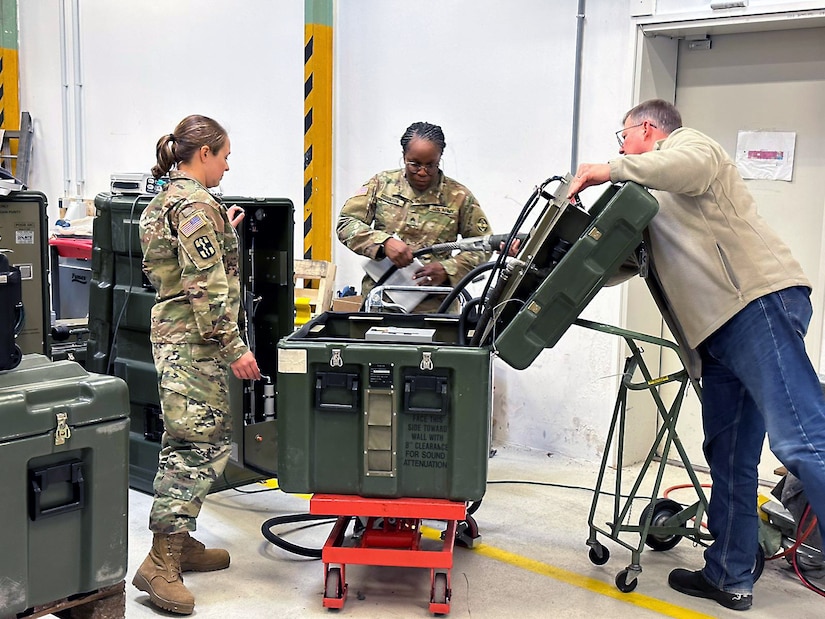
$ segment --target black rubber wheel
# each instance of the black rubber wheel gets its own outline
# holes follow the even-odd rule
[[[617,574],[615,581],[616,586],[621,592],[626,593],[633,592],[631,591],[635,590],[638,584],[638,578],[634,578],[629,584],[627,578],[629,573],[628,570],[623,570]]]
[[[435,574],[432,586],[431,603],[436,604],[446,604],[448,596],[447,579],[447,574],[439,572]]]
[[[760,544],[758,547],[753,569],[752,568],[753,582],[756,582],[760,577],[762,575],[766,560],[764,550]]]
[[[327,572],[326,579],[324,597],[334,599],[340,599],[343,595],[341,572],[340,568],[334,567],[336,568],[329,568]]]
[[[590,547],[588,555],[591,562],[596,565],[604,565],[610,559],[610,553],[608,548],[603,545],[599,544],[598,547]]]
[[[15,344],[10,356],[10,360],[11,364],[8,369],[13,369],[17,367],[22,359],[22,350]]]
[[[663,526],[667,520],[682,510],[682,505],[669,499],[660,499],[646,506],[640,517],[639,524],[643,526],[651,510],[653,511],[650,524],[651,529]],[[666,551],[671,549],[677,545],[682,539],[681,535],[649,533],[645,539],[645,544],[655,551]]]

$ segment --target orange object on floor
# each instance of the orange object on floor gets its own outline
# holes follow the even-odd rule
[[[348,588],[345,577],[345,569],[348,564],[430,568],[431,576],[429,611],[435,614],[448,614],[450,609],[451,586],[450,582],[457,523],[467,517],[467,507],[465,502],[437,499],[402,498],[394,499],[371,499],[358,496],[317,494],[310,499],[310,514],[338,516],[337,520],[322,550],[325,584],[323,606],[329,608],[343,608]],[[447,521],[441,550],[424,550],[420,547],[422,519]],[[352,536],[353,546],[344,546],[345,533],[352,517],[367,517],[367,523],[361,532]]]

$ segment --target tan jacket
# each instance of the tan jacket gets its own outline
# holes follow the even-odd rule
[[[660,210],[649,226],[652,256],[668,299],[690,347],[695,348],[750,302],[767,294],[793,286],[811,286],[788,247],[758,214],[755,202],[734,163],[720,145],[699,131],[680,127],[658,143],[653,151],[637,155],[628,155],[610,162],[610,181],[634,181],[651,189],[659,202]]]

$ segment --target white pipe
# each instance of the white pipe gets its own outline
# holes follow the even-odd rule
[[[82,59],[80,41],[80,15],[79,0],[72,0],[72,14],[75,90],[75,161],[77,196],[83,198],[85,186],[85,158],[84,154],[85,148],[84,131]]]
[[[69,126],[70,116],[68,92],[68,64],[66,22],[65,15],[66,7],[65,0],[60,0],[59,24],[60,32],[61,80],[62,84],[61,93],[63,140],[63,191],[64,197],[68,197],[70,192],[71,181],[72,183],[70,168],[70,135]]]
[[[577,21],[575,47],[574,82],[573,89],[573,104],[571,162],[570,171],[575,173],[578,163],[578,147],[580,128],[581,86],[583,39],[585,12],[585,0],[579,0],[578,3],[576,19]]]

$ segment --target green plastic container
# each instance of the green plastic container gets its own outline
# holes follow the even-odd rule
[[[139,218],[153,196],[102,193],[95,196],[96,217],[93,242],[88,344],[85,364],[90,370],[122,377],[129,384],[131,425],[129,486],[150,494],[156,472],[163,426],[154,364],[149,337],[150,315],[156,294],[141,270],[142,252],[139,235]],[[241,206],[247,214],[238,230],[241,244],[241,279],[245,292],[243,303],[245,308],[254,307],[248,314],[254,337],[246,337],[256,343],[256,358],[262,373],[275,378],[277,340],[293,331],[294,312],[293,273],[294,206],[287,198],[223,197],[224,204]],[[264,381],[256,381],[251,388],[230,376],[230,404],[234,427],[232,456],[223,476],[211,486],[213,492],[276,475],[275,421],[265,414],[267,399]]]
[[[366,497],[408,497],[479,500],[485,492],[490,442],[491,396],[491,357],[489,349],[458,345],[458,317],[385,314],[351,314],[327,312],[278,344],[278,402],[279,486],[286,492],[358,495]]]
[[[112,585],[125,579],[127,564],[128,499],[127,480],[129,404],[126,384],[120,378],[89,373],[78,364],[70,361],[52,362],[43,355],[25,355],[17,369],[0,373],[0,491],[0,549],[0,617],[13,616],[32,607]]]
[[[620,186],[612,184],[586,213],[571,208],[555,221],[553,231],[563,230],[565,234],[559,236],[571,245],[551,271],[525,299],[520,310],[504,325],[495,341],[497,353],[506,363],[517,369],[526,369],[544,349],[553,347],[594,297],[642,242],[644,229],[658,212],[658,204],[654,197],[639,185],[630,182]],[[518,298],[520,290],[514,289],[512,298]],[[499,301],[504,307],[507,298]]]

